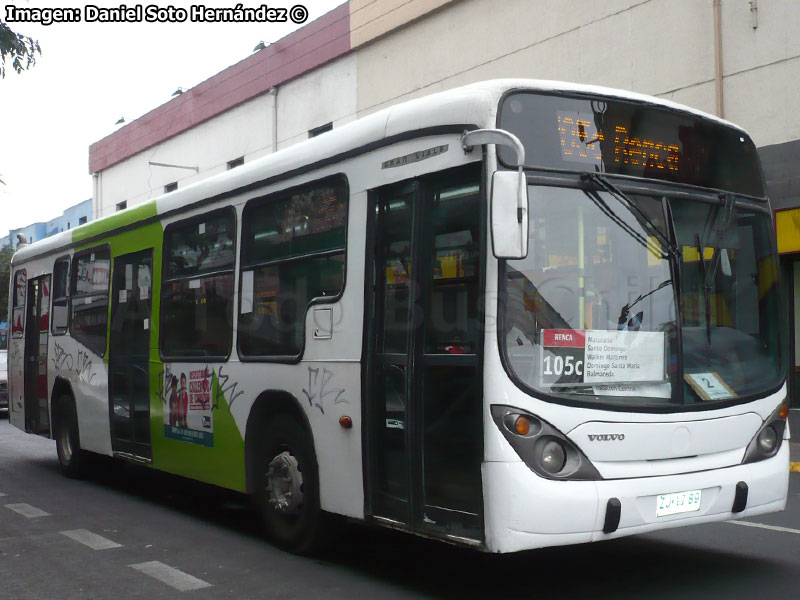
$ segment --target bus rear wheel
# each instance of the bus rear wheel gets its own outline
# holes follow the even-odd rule
[[[84,476],[86,468],[86,452],[80,449],[80,440],[76,409],[72,397],[65,395],[59,398],[55,431],[56,446],[59,462],[63,472],[69,477],[76,478]]]
[[[302,426],[293,418],[282,415],[271,419],[267,426],[258,462],[258,479],[256,483],[256,501],[269,539],[279,547],[297,554],[311,554],[321,549],[327,537],[326,518],[320,507],[318,469],[312,442]]]

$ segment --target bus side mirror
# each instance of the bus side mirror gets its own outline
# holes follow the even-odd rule
[[[505,146],[513,150],[516,156],[515,165],[518,171],[497,171],[492,174],[490,205],[490,212],[493,252],[496,258],[517,259],[525,258],[528,253],[528,207],[527,180],[524,172],[525,158],[525,148],[519,139],[510,132],[499,129],[479,129],[465,132],[462,138],[462,147],[465,153],[471,152],[474,146],[490,144]]]
[[[513,171],[495,171],[492,177],[490,211],[493,252],[496,258],[513,259],[521,259],[526,257],[528,253],[528,230],[529,226],[527,184],[524,173]]]

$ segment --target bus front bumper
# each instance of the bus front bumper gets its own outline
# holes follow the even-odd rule
[[[509,552],[542,547],[597,541],[667,528],[746,517],[783,510],[787,499],[789,472],[789,445],[786,439],[775,457],[759,462],[702,472],[653,477],[596,481],[554,481],[539,477],[522,462],[488,462],[483,465],[485,499],[486,549],[495,552]],[[693,490],[700,490],[702,494],[699,510],[660,517],[656,516],[657,496]],[[619,522],[614,532],[604,533],[607,509],[612,498],[620,503]],[[739,481],[747,485],[747,500],[743,511],[734,513],[733,508]]]

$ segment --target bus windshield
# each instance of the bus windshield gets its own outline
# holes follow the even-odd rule
[[[771,244],[769,215],[730,198],[723,203],[635,194],[623,196],[636,207],[627,211],[609,191],[561,187],[529,186],[530,207],[529,252],[526,259],[506,261],[501,278],[501,344],[509,373],[525,388],[568,401],[636,406],[704,405],[736,402],[777,387],[782,379],[779,336],[778,263]]]

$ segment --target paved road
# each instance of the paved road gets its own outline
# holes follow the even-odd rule
[[[503,556],[486,555],[390,532],[357,526],[348,529],[335,550],[318,559],[301,558],[279,551],[261,539],[255,514],[239,495],[133,466],[106,470],[92,481],[72,481],[59,474],[53,442],[21,433],[0,418],[0,495],[0,561],[0,599],[78,599],[273,598],[358,598],[459,597],[648,598],[691,599],[800,598],[800,473],[791,474],[789,503],[786,512],[754,519],[758,527],[724,523],[672,530],[584,546],[547,549]],[[800,444],[792,448],[800,458]]]

